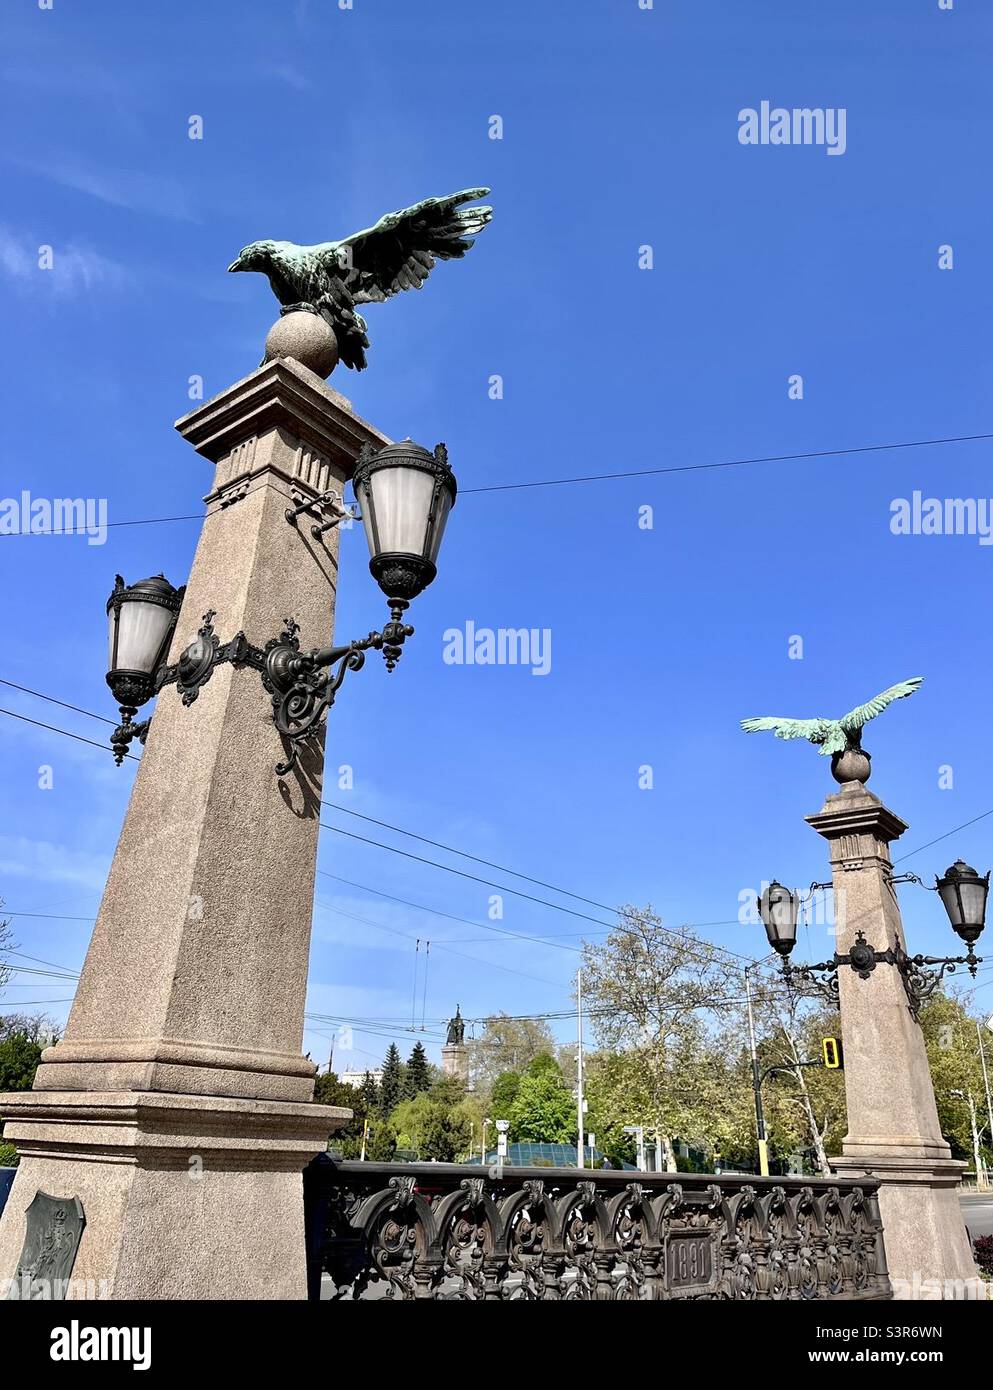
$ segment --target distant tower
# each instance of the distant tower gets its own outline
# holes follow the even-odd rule
[[[446,1043],[442,1049],[442,1068],[444,1075],[456,1077],[464,1083],[468,1083],[468,1050],[464,1040],[465,1025],[460,1012],[460,1006],[457,1006],[456,1015],[449,1020]]]

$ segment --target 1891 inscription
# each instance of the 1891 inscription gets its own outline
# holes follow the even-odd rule
[[[668,1289],[683,1289],[709,1286],[712,1281],[714,1268],[713,1258],[715,1239],[713,1232],[695,1230],[669,1231],[666,1241],[666,1273]]]

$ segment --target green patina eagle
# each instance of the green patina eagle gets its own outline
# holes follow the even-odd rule
[[[438,259],[462,258],[473,244],[473,236],[490,222],[493,210],[485,205],[465,209],[462,205],[489,194],[488,188],[475,188],[420,202],[408,208],[385,215],[372,227],[340,240],[305,246],[283,241],[259,240],[245,247],[227,270],[265,273],[284,313],[301,308],[319,314],[335,332],[341,361],[359,371],[366,366],[365,350],[369,345],[364,319],[356,311],[355,305],[386,300],[403,290],[421,288]]]
[[[803,738],[820,747],[821,755],[841,754],[847,750],[861,750],[861,732],[864,725],[879,714],[893,701],[911,695],[923,683],[923,677],[913,677],[890,687],[865,704],[857,707],[839,719],[816,718],[801,720],[771,716],[741,720],[741,728],[747,732],[774,731],[777,738],[789,740]]]

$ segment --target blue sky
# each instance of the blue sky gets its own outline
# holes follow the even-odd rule
[[[702,0],[552,0],[468,6],[455,0],[181,4],[8,4],[2,21],[3,207],[0,213],[0,298],[6,341],[2,495],[106,497],[111,522],[196,513],[209,481],[204,464],[172,430],[196,373],[210,396],[254,367],[275,306],[262,278],[224,274],[238,248],[261,236],[311,242],[346,234],[426,195],[489,184],[495,219],[464,263],[439,266],[425,292],[369,308],[370,369],[331,379],[386,434],[447,443],[463,492],[450,523],[438,579],[411,614],[418,631],[394,677],[371,665],[344,690],[329,732],[329,768],[351,764],[355,789],[328,798],[607,903],[652,903],[668,922],[734,923],[740,892],[774,875],[799,885],[826,877],[825,846],[802,821],[835,785],[813,749],[740,733],[748,714],[837,715],[898,679],[922,673],[925,687],[867,731],[876,792],[911,825],[900,854],[993,808],[985,614],[991,549],[973,536],[892,536],[890,503],[913,494],[989,499],[990,441],[518,491],[469,493],[496,484],[993,432],[988,82],[993,14],[964,0],[815,5]],[[503,928],[562,938],[553,946],[508,939],[319,878],[309,1007],[364,1018],[410,1017],[415,938],[432,941],[424,1017],[567,1008],[581,920],[507,896]],[[21,952],[79,969],[134,773],[85,746],[1,716],[0,890],[16,917]],[[113,527],[102,547],[72,537],[0,537],[7,640],[1,676],[113,717],[105,676],[105,601],[116,573],[186,578],[197,524]],[[485,924],[490,889],[326,831],[320,869],[412,902]],[[738,111],[761,104],[846,109],[847,150],[740,145]],[[465,625],[551,629],[552,669],[445,664],[443,632]],[[364,633],[382,614],[359,530],[345,535],[337,635]],[[993,859],[993,816],[906,861],[926,877],[961,855],[984,871]],[[943,952],[953,941],[935,899],[901,890],[915,948]],[[103,726],[1,687],[3,706],[99,739]],[[60,985],[23,974],[3,1004],[67,997]],[[760,954],[761,931],[735,924],[705,930],[732,950]],[[372,1065],[387,1045],[378,1025],[339,1064]],[[418,845],[331,812],[328,821],[417,852]],[[329,1039],[315,1029],[305,1046],[323,1058]],[[37,269],[40,245],[53,247],[54,270]],[[831,943],[812,929],[809,949],[819,959]],[[203,117],[204,139],[187,138],[189,116]],[[940,245],[953,247],[954,270],[938,269]],[[792,374],[803,375],[803,400],[787,397]]]

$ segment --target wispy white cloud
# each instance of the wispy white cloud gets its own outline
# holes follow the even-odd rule
[[[281,82],[297,91],[308,91],[313,90],[314,84],[299,68],[289,62],[271,62],[260,64],[258,70],[260,75]]]
[[[88,889],[102,890],[107,876],[109,858],[48,841],[16,836],[0,835],[0,877],[34,880],[44,885],[56,882],[73,884]]]
[[[132,271],[117,262],[90,248],[71,243],[63,245],[14,231],[0,224],[0,273],[23,290],[47,294],[67,295],[99,289],[121,290],[129,286],[133,279]]]
[[[143,171],[128,170],[94,169],[73,160],[64,160],[43,164],[13,157],[9,162],[28,173],[70,189],[82,192],[112,206],[178,220],[195,222],[199,219],[191,203],[188,190],[176,179]]]

